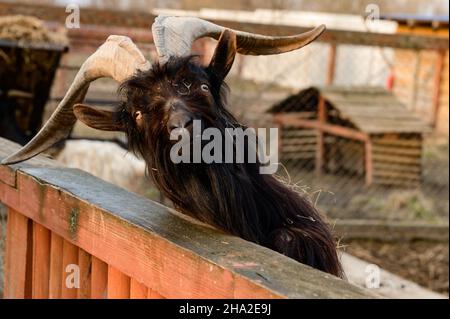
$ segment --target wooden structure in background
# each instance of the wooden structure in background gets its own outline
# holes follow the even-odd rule
[[[409,54],[406,58],[410,66],[416,63],[409,63],[411,56],[420,53],[435,56],[439,59],[428,59],[436,66],[436,70],[442,68],[442,73],[436,72],[434,78],[433,84],[422,91],[431,93],[433,97],[429,99],[427,114],[432,114],[437,120],[436,130],[448,136],[448,53],[449,41],[447,27],[446,36],[438,32],[431,33],[403,32],[396,34],[389,34],[329,29],[315,41],[330,44],[330,49],[327,64],[326,84],[332,84],[340,45],[356,45],[376,47],[386,47],[398,49],[398,52],[405,52]],[[83,13],[80,17],[81,21],[81,28],[69,29],[68,34],[70,42],[71,52],[62,60],[62,66],[58,71],[56,84],[51,96],[55,104],[59,101],[69,86],[74,75],[85,58],[94,51],[111,34],[120,34],[129,36],[139,46],[146,56],[153,54],[152,36],[149,28],[155,16],[148,12],[136,11],[132,12],[104,10],[97,10],[89,8],[83,8]],[[64,24],[67,17],[64,7],[32,4],[0,3],[0,15],[17,14],[32,15],[46,21],[48,26],[58,27]],[[309,28],[285,25],[271,25],[259,23],[242,22],[219,19],[214,19],[210,21],[231,28],[238,29],[250,32],[271,35],[284,35],[297,34],[305,31]],[[87,97],[87,102],[95,104],[106,104],[116,102],[115,96],[110,94],[115,90],[104,90],[95,94],[99,87],[94,83]],[[395,68],[396,77],[394,88],[403,86],[406,90],[403,102],[409,104],[411,95],[415,94],[416,90],[410,85],[405,86],[399,75],[403,70]],[[408,69],[403,75],[407,78],[415,73]],[[422,70],[429,70],[425,66]],[[406,82],[411,83],[409,77]]]
[[[449,128],[449,46],[442,48],[438,48],[434,50],[411,52],[401,49],[396,49],[395,55],[397,61],[406,61],[404,64],[397,63],[394,69],[395,77],[394,86],[394,90],[401,100],[409,104],[411,109],[426,116],[428,121],[438,134],[448,136]],[[449,39],[449,16],[441,16],[410,14],[391,14],[389,15],[382,15],[381,19],[396,21],[398,24],[398,34],[402,36],[421,36],[433,38]]]
[[[28,44],[21,41],[12,41],[0,39],[0,52],[3,54],[0,57],[0,108],[12,108],[9,114],[5,114],[6,110],[0,110],[1,116],[8,117],[8,121],[14,122],[24,136],[22,143],[27,142],[37,133],[41,126],[45,106],[49,97],[54,77],[59,65],[62,54],[68,50],[67,46],[48,43],[38,43]],[[2,131],[0,126],[0,136],[10,139],[17,138],[12,134],[6,137],[7,132]]]
[[[313,163],[318,175],[326,171],[330,173],[344,172],[355,175],[365,176],[366,185],[377,184],[392,186],[416,186],[420,184],[421,172],[422,140],[426,127],[420,119],[409,111],[389,92],[382,88],[366,87],[329,87],[305,89],[273,106],[269,112],[274,113],[274,119],[281,129],[281,158],[285,160],[296,160]]]
[[[4,297],[9,298],[368,298],[375,297],[371,293],[339,279],[301,264],[296,261],[266,248],[223,233],[184,216],[166,207],[123,190],[81,171],[57,166],[55,162],[39,156],[29,161],[12,166],[0,166],[0,202],[8,207],[8,218],[5,263],[5,284]],[[17,149],[18,145],[0,138],[0,160]],[[74,265],[79,266],[80,280],[78,287],[72,288],[69,275],[73,273]]]

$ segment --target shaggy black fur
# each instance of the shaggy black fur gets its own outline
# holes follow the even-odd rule
[[[342,276],[342,271],[336,250],[336,244],[328,226],[309,200],[272,175],[263,175],[259,173],[259,164],[218,164],[174,164],[168,155],[173,142],[169,138],[166,125],[171,111],[166,102],[174,97],[182,99],[195,118],[201,119],[205,126],[216,127],[223,131],[227,127],[243,127],[226,109],[226,94],[228,90],[222,79],[211,68],[199,66],[193,57],[184,58],[173,58],[163,65],[155,64],[150,71],[139,73],[121,85],[120,91],[123,101],[117,113],[116,120],[121,122],[126,131],[131,148],[143,157],[148,165],[148,171],[159,188],[182,212],[219,228],[229,233],[270,248],[308,265],[338,276]],[[180,95],[178,88],[183,83],[190,83],[189,94]],[[138,110],[143,115],[139,126],[136,122],[134,116]],[[209,86],[209,92],[199,89],[203,83]]]

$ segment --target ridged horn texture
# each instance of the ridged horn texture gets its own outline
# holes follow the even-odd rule
[[[218,39],[225,28],[210,22],[194,17],[177,17],[161,15],[156,18],[152,26],[152,30],[154,41],[158,54],[160,63],[165,63],[172,56],[184,56],[190,54],[192,43],[196,40],[203,37],[209,37]],[[295,50],[300,48],[312,42],[323,33],[325,29],[325,25],[321,25],[311,30],[301,34],[289,36],[267,36],[240,31],[232,30],[237,35],[237,52],[246,55],[265,55],[278,54]]]
[[[76,118],[73,112],[73,106],[83,101],[91,82],[97,79],[105,77],[113,79],[120,83],[130,77],[138,70],[148,70],[151,66],[150,62],[145,59],[143,55],[129,37],[121,36],[111,35],[82,65],[66,94],[50,118],[33,139],[27,144],[16,152],[5,159],[0,163],[5,164],[12,164],[26,160],[44,151],[57,142],[67,137],[76,121]]]

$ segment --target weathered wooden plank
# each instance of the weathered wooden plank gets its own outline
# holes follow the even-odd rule
[[[411,148],[401,148],[397,146],[382,146],[374,145],[373,148],[374,153],[398,155],[409,157],[420,157],[422,154],[422,150],[418,148],[415,149]]]
[[[74,276],[76,271],[76,267],[78,267],[78,248],[67,240],[63,240],[63,248],[62,271],[62,281],[61,298],[66,299],[76,299],[77,295],[77,291],[79,288],[79,282],[77,282],[77,276]]]
[[[243,271],[248,279],[249,274],[255,273],[254,279],[249,278],[255,288],[259,286],[257,272],[275,267],[268,264],[275,262],[278,266],[281,256],[268,257],[275,252],[251,244],[252,248],[245,248],[246,243],[238,238],[221,234],[208,228],[191,223],[170,213],[162,215],[164,227],[159,222],[146,226],[151,232],[130,222],[125,228],[123,218],[131,218],[134,214],[133,223],[150,221],[139,204],[144,200],[131,194],[120,196],[116,191],[123,192],[110,185],[97,180],[94,184],[88,183],[89,175],[76,171],[59,169],[55,171],[48,168],[41,168],[33,174],[39,171],[44,174],[47,185],[51,176],[68,182],[63,186],[59,183],[58,189],[46,186],[44,206],[38,202],[34,208],[29,211],[35,218],[39,218],[39,211],[42,211],[52,229],[66,238],[73,238],[78,246],[106,261],[113,264],[121,271],[132,277],[141,278],[145,285],[151,286],[162,295],[171,298],[188,297],[208,298],[214,296],[224,298],[230,298],[235,294],[233,286],[234,273]],[[303,265],[287,258],[283,262],[284,272],[275,271],[265,275],[271,280],[264,284],[269,286],[286,276],[286,280],[277,287],[290,287],[293,283],[287,284],[293,276],[306,276]],[[19,180],[24,192],[41,192],[41,186],[35,184],[37,180],[28,178],[20,173]],[[240,250],[247,250],[245,256],[229,256],[224,260],[217,255],[218,251],[229,251],[229,245],[222,242],[238,244]],[[103,214],[103,209],[94,207],[103,194],[108,194],[108,201],[102,201],[102,206],[118,210],[119,218],[109,214]],[[240,265],[245,258],[253,263],[258,260],[253,271],[233,266],[231,272],[226,265],[232,265],[234,258]],[[192,252],[192,241],[188,250],[177,248],[186,244],[186,232],[199,237],[193,247],[199,245],[196,252]],[[327,287],[326,292],[322,290],[322,296],[331,294],[337,297],[351,296],[353,292],[337,292],[337,288]],[[300,281],[295,281],[297,294],[301,295],[313,293],[310,288],[305,287]],[[69,227],[73,207],[77,207],[79,211],[76,227]],[[153,219],[167,209],[144,201],[151,206]],[[170,242],[155,235],[154,231],[166,232],[165,237],[171,238]],[[72,195],[82,189],[83,202]],[[208,260],[213,258],[210,263],[199,257],[198,253],[206,254]],[[336,279],[333,287],[338,287],[346,283]],[[74,187],[77,183],[76,179],[83,183],[81,188]],[[68,192],[60,192],[62,187],[69,187]],[[285,294],[271,291],[274,297]],[[143,212],[140,217],[135,216],[135,212]],[[328,286],[329,279],[320,286]],[[219,267],[216,263],[222,264],[226,259],[226,264]],[[181,286],[179,281],[180,277],[184,278]],[[203,252],[205,248],[212,253]],[[207,247],[201,243],[207,241]],[[251,257],[247,254],[251,251]]]
[[[356,140],[365,141],[369,139],[369,137],[366,133],[358,131],[359,130],[344,127],[337,125],[329,124],[325,123],[321,123],[315,120],[307,120],[301,119],[291,116],[287,114],[279,114],[274,115],[281,124],[304,128],[321,130],[326,133],[338,136]]]
[[[422,49],[448,49],[448,37],[410,34],[391,34],[341,30],[328,29],[325,33],[316,40],[328,43],[336,43],[375,46],[387,46],[399,48]],[[123,31],[131,27],[138,27],[147,31],[143,40],[148,43],[151,35],[148,31],[150,21],[154,21],[155,15],[148,12],[139,11],[133,12],[125,12],[109,10],[99,10],[87,8],[83,8],[82,25],[83,23],[83,29],[70,29],[69,37],[73,38],[77,35],[90,24],[95,24],[100,20],[109,26],[96,28],[102,31],[95,34],[95,38],[102,42],[111,32],[111,26],[127,27]],[[268,24],[226,20],[222,19],[211,19],[210,21],[225,27],[255,33],[271,35],[275,36],[280,35],[290,35],[302,33],[311,29],[306,27],[284,25],[280,24]],[[67,17],[64,11],[58,7],[36,4],[0,3],[0,13],[14,12],[16,14],[32,14],[44,20],[56,21],[60,23],[64,23]],[[85,42],[88,35],[81,33],[82,38]],[[137,36],[128,35],[135,39]]]
[[[62,289],[63,267],[63,238],[53,232],[51,234],[51,241],[50,264],[49,292],[49,299],[57,299],[61,298]]]
[[[321,175],[323,171],[324,163],[325,149],[324,134],[323,130],[318,129],[320,130],[317,130],[317,143],[313,146],[316,148],[315,157],[315,172],[317,176]]]
[[[384,87],[378,86],[371,86],[365,85],[367,86],[355,85],[351,86],[347,85],[328,85],[320,87],[320,91],[328,95],[328,94],[345,95],[360,96],[364,97],[370,94],[371,95],[373,94],[378,95],[382,94],[386,95],[388,91]]]
[[[283,147],[283,152],[289,153],[290,152],[315,152],[316,148],[316,144],[311,145],[306,144],[304,145],[300,144],[294,145],[290,144],[286,145],[286,143]]]
[[[371,116],[355,116],[352,114],[348,113],[349,116],[356,125],[363,125],[369,127],[368,129],[373,130],[373,127],[380,126],[380,129],[384,129],[390,128],[397,124],[399,129],[405,130],[406,132],[409,128],[411,133],[421,134],[419,132],[426,132],[427,128],[424,122],[416,118],[416,119],[408,118],[410,119],[395,117],[389,118],[383,117],[379,117],[375,115]],[[388,110],[384,110],[384,112],[389,112]],[[390,131],[386,131],[386,133],[390,133]],[[367,129],[364,126],[363,129]],[[394,129],[392,132],[396,132]]]
[[[33,224],[33,248],[32,271],[32,299],[45,299],[49,298],[50,267],[51,236],[51,232],[46,228],[35,222]]]
[[[326,78],[326,84],[328,85],[332,85],[334,81],[336,64],[337,46],[336,44],[332,44],[329,49],[327,65]]]
[[[315,159],[315,152],[313,153],[285,153],[281,154],[281,158],[284,160],[298,160]]]
[[[449,238],[449,223],[442,225],[421,222],[401,221],[384,221],[380,220],[354,219],[347,219],[345,220],[336,220],[334,224],[334,230],[339,237],[342,237],[344,242],[348,239],[376,239],[386,241],[391,241],[420,240],[433,240],[447,242]]]
[[[375,119],[379,123],[386,125],[391,125],[395,121],[401,121],[401,124],[405,126],[408,125],[415,125],[413,126],[422,125],[425,129],[425,123],[420,120],[415,114],[411,113],[411,111],[407,110],[400,112],[396,111],[392,112],[388,109],[384,108],[379,110],[374,110],[369,107],[368,108],[355,111],[351,111],[346,109],[342,109],[342,116],[350,119],[354,118],[358,118],[360,122],[374,121]]]
[[[375,115],[381,118],[388,118],[400,116],[409,119],[420,120],[420,118],[416,115],[406,108],[406,106],[397,101],[389,103],[388,102],[372,101],[361,102],[357,101],[343,101],[337,102],[330,100],[331,103],[340,110],[345,111],[352,114],[352,115],[364,117],[365,116]],[[368,104],[370,103],[381,103],[379,104]],[[390,113],[386,113],[387,110]]]
[[[328,298],[375,297],[370,293],[292,260],[268,249],[219,232],[181,215],[165,207],[109,184],[78,170],[53,167],[29,167],[18,165],[19,202],[12,202],[28,216],[91,254],[104,261],[129,277],[135,278],[166,298],[230,298],[236,295],[256,296],[242,291],[236,291],[240,286],[235,284],[238,277],[244,278],[253,291],[265,290],[261,297],[289,297],[293,298],[316,297]],[[261,275],[268,280],[261,280]]]
[[[434,128],[436,126],[438,118],[438,113],[440,102],[442,87],[441,83],[443,78],[443,75],[445,68],[446,53],[448,52],[448,48],[447,50],[440,50],[438,53],[438,57],[435,63],[433,90],[432,109],[432,120],[431,124]],[[447,74],[448,72],[448,66],[447,68]]]
[[[399,146],[415,148],[421,148],[423,143],[421,139],[405,139],[397,138],[399,139],[389,138],[384,138],[386,139],[380,138],[374,138],[373,141],[374,145],[384,145]]]
[[[108,282],[107,295],[108,299],[130,299],[130,278],[112,266],[108,266]]]
[[[92,255],[92,262],[91,285],[91,299],[107,299],[107,293],[108,271],[108,265],[99,259]]]
[[[80,271],[80,286],[77,292],[77,299],[91,299],[91,263],[92,259],[91,255],[82,249],[78,249],[78,263]]]
[[[317,141],[316,137],[296,137],[292,138],[283,138],[283,145],[287,146],[290,145],[301,145],[316,144],[317,142]]]
[[[378,177],[374,177],[373,184],[376,184],[388,186],[398,186],[410,188],[415,188],[420,186],[420,182],[416,180],[397,179],[389,178]]]
[[[368,134],[379,134],[390,133],[411,134],[424,133],[428,131],[425,126],[420,124],[416,125],[399,125],[395,126],[394,124],[390,125],[377,125],[373,123],[369,123],[365,121],[360,123],[357,119],[354,119],[354,123],[359,127],[361,127],[364,132]]]
[[[309,138],[311,137],[315,139],[316,135],[316,131],[313,129],[301,129],[292,128],[288,129],[283,129],[282,133],[283,139],[286,138],[286,139],[293,138]]]
[[[404,156],[386,155],[378,153],[374,153],[376,154],[373,154],[373,160],[378,162],[385,163],[409,164],[420,165],[421,163],[421,158],[419,157],[406,157]]]
[[[7,228],[6,251],[5,249],[4,296],[5,299],[16,299],[31,298],[31,277],[29,272],[27,272],[27,265],[31,263],[30,250],[32,249],[29,236],[31,235],[29,219],[20,213],[12,209],[8,209]]]
[[[317,113],[314,111],[315,112],[307,111],[290,111],[289,114],[297,117],[300,118],[308,119],[315,118],[317,117]],[[259,116],[261,116],[260,113]]]
[[[419,181],[421,178],[420,174],[413,173],[402,171],[393,171],[379,170],[375,170],[373,173],[374,176],[379,177],[383,177],[387,179],[390,178],[397,180],[400,179]]]
[[[419,175],[421,171],[421,167],[418,163],[414,164],[399,164],[391,163],[375,162],[374,165],[374,169],[377,170],[381,170],[398,171],[402,172],[402,171],[414,173],[419,173]]]
[[[373,180],[374,172],[375,174],[373,167],[373,146],[372,141],[369,140],[364,143],[365,151],[364,149],[365,173],[365,182],[367,186],[372,184]]]
[[[356,111],[360,110],[369,109],[386,109],[388,107],[394,111],[402,110],[406,109],[403,104],[402,104],[396,99],[394,95],[390,94],[372,94],[369,92],[364,92],[363,94],[359,94],[356,92],[349,92],[344,94],[334,93],[328,93],[325,91],[320,91],[326,99],[336,107],[339,109],[343,108]]]
[[[131,279],[130,284],[130,299],[147,299],[148,295],[148,289],[144,284],[139,282],[135,279]]]

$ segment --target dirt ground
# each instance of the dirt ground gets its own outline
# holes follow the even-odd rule
[[[344,250],[349,253],[364,260],[377,265],[385,269],[406,279],[408,279],[434,291],[448,295],[449,291],[449,247],[448,243],[442,243],[421,241],[398,243],[392,243],[377,241],[371,241],[353,240],[344,244]]]

